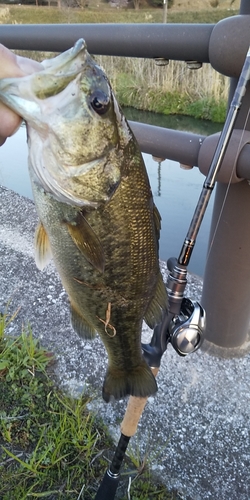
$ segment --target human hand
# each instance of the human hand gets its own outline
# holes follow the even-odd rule
[[[0,43],[0,78],[17,77],[21,77],[43,69],[41,64],[36,61],[23,57],[16,55]],[[19,127],[23,119],[14,112],[15,111],[10,110],[7,106],[0,102],[0,146],[5,142],[6,138],[14,134]]]

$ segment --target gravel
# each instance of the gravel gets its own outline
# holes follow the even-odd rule
[[[151,467],[170,490],[177,490],[182,498],[188,500],[248,500],[250,496],[250,482],[249,469],[250,461],[249,416],[250,390],[250,355],[243,352],[232,358],[224,358],[222,353],[214,357],[207,344],[201,350],[185,358],[179,357],[170,346],[163,357],[160,371],[157,378],[158,392],[155,397],[150,397],[140,422],[137,434],[131,441],[131,446],[148,454]],[[126,401],[122,400],[107,404],[101,399],[101,389],[107,363],[106,351],[98,337],[90,343],[79,339],[70,326],[68,300],[52,262],[43,272],[37,271],[33,257],[33,238],[37,217],[33,202],[0,186],[0,212],[1,216],[0,237],[1,270],[0,285],[0,308],[5,308],[7,304],[10,312],[19,309],[18,315],[9,328],[10,333],[19,335],[22,324],[30,323],[34,334],[48,350],[53,351],[57,359],[55,374],[61,386],[73,395],[79,395],[85,388],[95,396],[90,409],[103,418],[115,440],[119,435],[119,425],[126,409]],[[189,282],[186,292],[187,297],[197,300],[201,297],[202,281],[199,277],[189,275]],[[144,324],[143,331],[143,340],[150,338],[150,331]],[[162,263],[163,277],[167,275],[166,264]]]

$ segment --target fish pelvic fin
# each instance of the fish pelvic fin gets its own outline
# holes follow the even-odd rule
[[[130,370],[120,370],[115,367],[110,366],[108,367],[104,382],[102,392],[103,399],[108,403],[112,398],[116,399],[120,399],[128,395],[131,395],[137,397],[147,397],[156,393],[157,391],[157,384],[153,374],[146,362],[142,359],[140,364]]]
[[[35,263],[39,270],[43,270],[48,264],[49,262],[52,258],[52,253],[50,244],[48,236],[46,231],[42,223],[40,221],[39,223],[36,230],[34,239],[35,253]]]
[[[74,221],[65,222],[69,233],[72,239],[79,250],[83,255],[88,262],[99,271],[103,274],[104,268],[104,255],[102,246],[100,241],[98,237],[83,215],[79,212],[76,217]]]
[[[89,323],[76,309],[71,303],[70,307],[71,315],[71,323],[73,328],[77,334],[81,337],[85,339],[89,339],[90,340],[94,338],[96,333],[94,328]]]
[[[167,311],[168,303],[167,291],[163,282],[161,272],[159,275],[155,293],[151,301],[148,306],[144,319],[148,326],[152,329],[158,324],[162,321],[164,313]]]

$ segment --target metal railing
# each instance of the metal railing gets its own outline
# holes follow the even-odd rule
[[[240,15],[225,19],[216,24],[115,24],[9,25],[0,25],[0,42],[11,49],[61,52],[72,46],[78,38],[82,37],[86,40],[89,52],[93,54],[151,58],[159,58],[210,63],[215,69],[231,78],[231,87],[229,99],[233,92],[250,43],[250,0],[241,0]],[[250,87],[248,86],[236,124],[236,130],[233,135],[228,153],[225,157],[218,180],[215,199],[208,256],[204,279],[202,302],[207,312],[207,341],[223,348],[232,348],[244,345],[247,338],[250,319],[250,231],[248,231],[250,211],[250,188],[246,179],[250,180]],[[207,137],[201,135],[171,130],[148,125],[130,122],[142,151],[162,158],[166,158],[193,166],[198,166],[203,173],[207,173],[218,141],[218,135]],[[235,166],[235,175],[230,175]]]

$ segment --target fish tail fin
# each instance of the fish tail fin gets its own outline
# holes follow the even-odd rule
[[[115,399],[120,399],[128,395],[139,397],[147,397],[156,393],[157,391],[157,384],[155,378],[146,362],[142,359],[140,364],[130,370],[117,369],[116,367],[109,366],[104,381],[102,393],[103,399],[108,403],[112,397]]]

